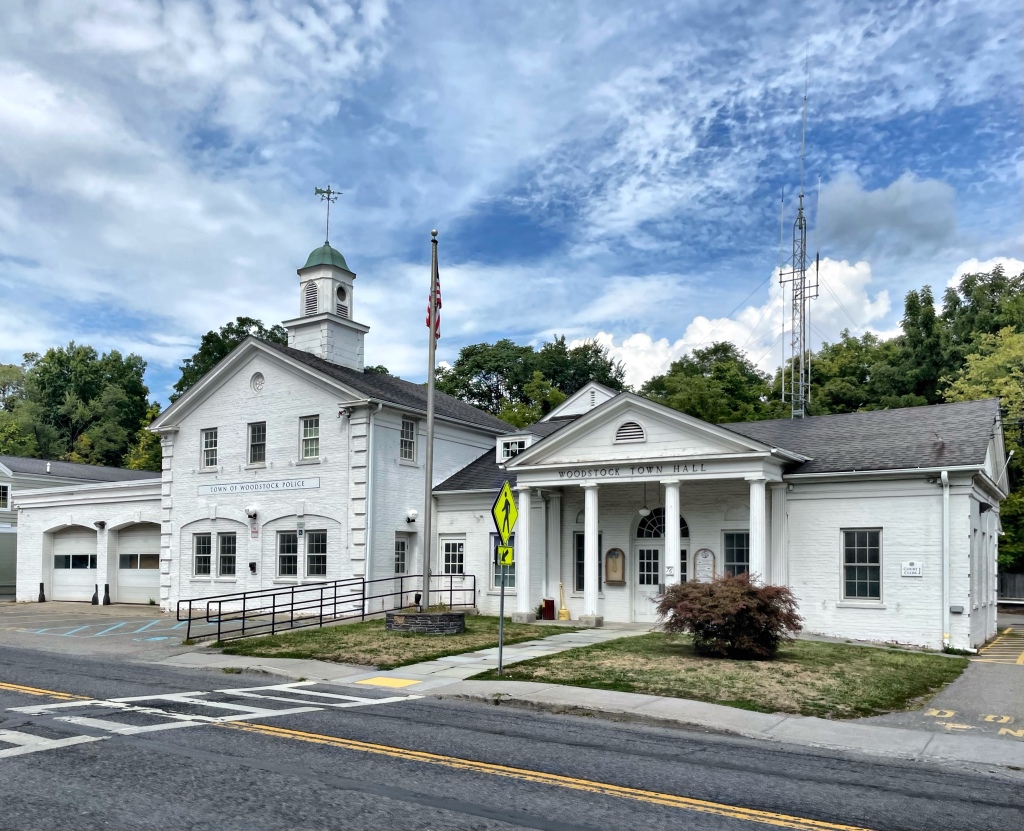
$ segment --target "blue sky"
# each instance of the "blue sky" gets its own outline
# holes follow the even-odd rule
[[[779,197],[785,191],[787,237],[799,174],[800,102],[806,79],[809,92],[806,202],[826,288],[812,306],[812,341],[834,340],[842,328],[896,333],[905,291],[929,282],[938,293],[959,274],[1004,258],[1023,268],[1022,15],[1018,0],[899,2],[426,3],[406,2],[161,2],[157,0],[11,1],[0,37],[0,132],[0,362],[74,340],[145,356],[153,398],[163,401],[202,333],[244,314],[274,323],[298,313],[297,268],[323,239],[323,210],[312,188],[329,184],[345,192],[333,210],[331,239],[357,274],[353,317],[370,325],[366,358],[414,381],[424,377],[430,228],[439,229],[444,309],[439,358],[452,361],[462,345],[504,337],[537,344],[556,335],[599,339],[627,364],[629,381],[639,384],[691,349],[730,338],[767,370],[780,363],[784,304],[773,273],[779,263]]]

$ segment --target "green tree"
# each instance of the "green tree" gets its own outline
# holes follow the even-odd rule
[[[16,401],[22,398],[24,394],[24,380],[25,372],[23,368],[14,364],[0,364],[0,410],[13,411]]]
[[[543,345],[536,355],[534,368],[556,388],[568,397],[593,380],[615,390],[625,390],[625,367],[621,362],[611,358],[608,349],[591,338],[574,347],[567,347],[565,336],[556,336],[554,340]]]
[[[466,346],[460,352],[459,356],[450,367],[439,367],[436,379],[437,389],[497,416],[505,405],[528,404],[524,386],[532,379],[534,353],[532,347],[518,345],[508,339],[502,339],[493,344],[483,343]]]
[[[723,341],[702,349],[698,349],[671,364],[667,373],[650,379],[641,389],[641,394],[660,403],[711,423],[736,422],[761,419],[780,414],[774,411],[770,396],[769,375],[759,370],[734,344]]]
[[[1001,266],[997,266],[987,273],[972,273],[964,276],[958,286],[948,288],[945,293],[942,320],[944,324],[944,359],[947,367],[959,367],[975,347],[977,339],[983,334],[994,334],[1007,327],[1024,332],[1024,272],[1014,277],[1007,276]]]
[[[374,374],[390,376],[391,374],[385,365],[375,365],[373,366],[365,366],[363,372],[369,374]]]
[[[523,388],[529,402],[505,403],[497,416],[515,427],[525,427],[535,423],[560,404],[566,400],[567,396],[553,385],[538,371],[534,371],[531,381]]]
[[[9,412],[0,410],[0,455],[29,456],[36,456],[36,442],[32,435],[24,432],[15,417]]]
[[[976,351],[967,356],[964,367],[956,377],[948,380],[944,395],[946,401],[963,401],[998,396],[1005,413],[1003,420],[1005,449],[1013,454],[1007,469],[1011,490],[1007,499],[1002,503],[1000,516],[1004,534],[999,543],[1000,566],[1016,571],[1024,571],[1024,457],[1024,353],[1024,334],[1009,326],[994,334],[983,333],[972,339]]]
[[[124,467],[134,470],[160,471],[162,467],[162,449],[159,435],[150,431],[148,427],[160,413],[161,409],[159,403],[152,403],[147,411],[146,418],[146,424],[138,430],[124,459]]]
[[[268,328],[259,320],[240,316],[233,322],[227,323],[218,330],[211,330],[202,336],[199,349],[190,357],[185,359],[180,368],[181,377],[174,385],[175,392],[170,396],[172,402],[193,386],[247,337],[254,336],[262,340],[288,345],[287,330],[279,324]]]

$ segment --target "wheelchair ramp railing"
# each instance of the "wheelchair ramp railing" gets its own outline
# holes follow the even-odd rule
[[[321,627],[328,623],[359,620],[376,617],[384,613],[412,606],[422,591],[422,575],[397,575],[392,577],[369,580],[358,578],[283,586],[178,601],[177,621],[187,622],[186,639],[213,638],[219,642],[304,628]],[[476,607],[476,575],[461,575],[431,575],[429,605],[441,604],[454,609]],[[202,624],[202,632],[193,632],[193,624]]]

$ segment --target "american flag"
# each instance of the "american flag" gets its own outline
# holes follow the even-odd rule
[[[440,338],[440,314],[442,306],[439,273],[435,271],[433,281],[435,297],[436,297],[436,313],[434,323],[434,334],[435,340]],[[431,299],[428,294],[428,300],[425,324],[429,330],[431,324]]]

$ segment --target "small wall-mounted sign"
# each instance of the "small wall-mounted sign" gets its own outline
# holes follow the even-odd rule
[[[715,555],[710,549],[704,548],[695,552],[694,557],[694,579],[699,582],[706,583],[712,582],[714,578],[715,568]]]
[[[923,577],[923,564],[919,561],[905,561],[901,563],[901,577]]]
[[[621,585],[625,584],[625,559],[624,552],[619,548],[610,548],[605,555],[605,583],[609,585]]]
[[[297,538],[304,538],[305,523],[303,522],[296,522],[297,530]]]

